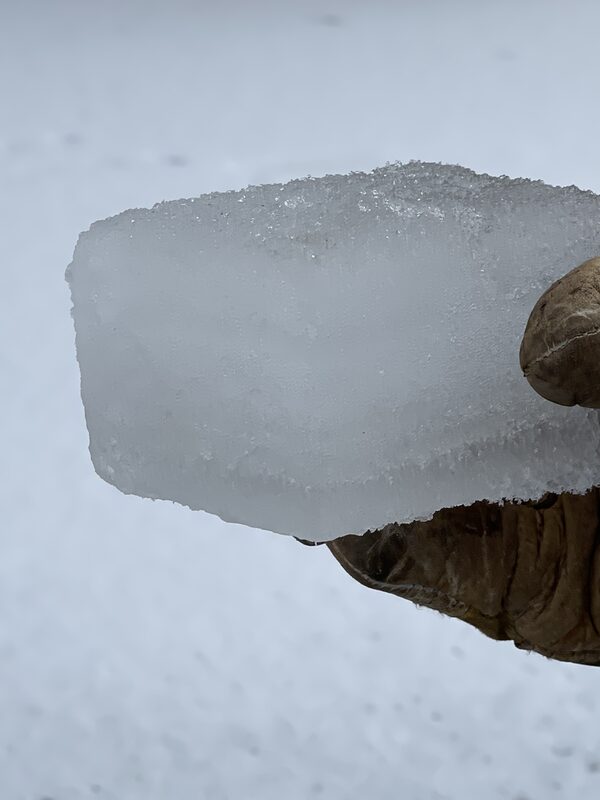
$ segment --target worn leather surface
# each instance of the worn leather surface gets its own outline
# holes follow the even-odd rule
[[[600,258],[592,258],[574,269],[558,280],[543,293],[534,307],[529,318],[520,348],[520,365],[529,383],[542,397],[562,405],[580,405],[593,408],[600,408]]]
[[[553,659],[600,666],[600,489],[594,489],[585,495],[550,495],[538,503],[507,503],[502,506],[480,501],[468,507],[440,510],[430,521],[388,526],[359,536],[349,535],[327,543],[330,550],[347,572],[366,586],[391,593],[465,621],[494,639],[512,640],[517,647],[538,652]]]

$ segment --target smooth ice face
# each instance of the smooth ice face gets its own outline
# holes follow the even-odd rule
[[[600,252],[600,198],[574,188],[552,188],[541,183],[480,175],[459,167],[414,163],[388,166],[370,173],[302,180],[159,204],[150,210],[138,209],[95,224],[80,237],[68,273],[91,454],[97,474],[124,492],[170,500],[217,514],[224,519],[316,540],[430,516],[435,510],[479,500],[534,499],[549,491],[583,491],[600,481],[600,431],[597,412],[554,406],[536,395],[519,372],[519,341],[531,309],[542,290],[568,270]]]

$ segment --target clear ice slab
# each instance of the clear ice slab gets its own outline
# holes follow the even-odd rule
[[[539,295],[558,277],[600,251],[600,198],[589,192],[479,174],[457,166],[413,163],[389,165],[369,173],[329,176],[161,203],[150,209],[131,210],[95,224],[79,238],[67,275],[71,288],[82,393],[93,463],[98,475],[125,493],[169,500],[219,515],[222,519],[318,541],[430,516],[438,509],[484,500],[536,499],[548,491],[583,491],[600,482],[598,412],[555,406],[536,395],[520,372],[518,353],[527,318]]]

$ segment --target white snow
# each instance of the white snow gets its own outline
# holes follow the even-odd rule
[[[399,158],[469,164],[479,172],[528,176],[600,191],[596,50],[600,7],[593,1],[408,2],[196,2],[24,0],[0,4],[0,354],[2,377],[0,516],[0,798],[8,800],[306,800],[372,797],[378,800],[508,800],[597,799],[600,789],[599,670],[547,661],[487,639],[469,627],[357,585],[321,548],[304,548],[292,540],[225,524],[207,514],[122,494],[98,479],[90,463],[64,269],[80,230],[118,210],[234,187],[373,167]]]
[[[590,192],[480,175],[460,167],[413,163],[383,167],[372,172],[303,180],[160,204],[149,210],[134,210],[93,225],[79,240],[69,272],[91,454],[98,474],[125,492],[175,501],[214,513],[226,520],[319,540],[430,516],[438,509],[482,500],[537,499],[548,491],[584,491],[600,482],[600,429],[597,412],[556,406],[535,395],[519,369],[518,351],[525,324],[538,296],[558,277],[600,251],[600,198]]]

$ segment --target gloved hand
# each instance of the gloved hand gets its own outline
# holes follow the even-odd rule
[[[388,592],[468,622],[493,639],[511,639],[517,647],[538,652],[553,659],[600,666],[600,487],[582,495],[548,495],[538,502],[476,503],[470,506],[439,510],[430,521],[390,525],[362,536],[347,535],[326,544],[348,573],[368,587]],[[600,259],[591,259],[558,281],[540,298],[529,319],[520,352],[521,366],[532,387],[547,399],[561,404],[600,407]]]

